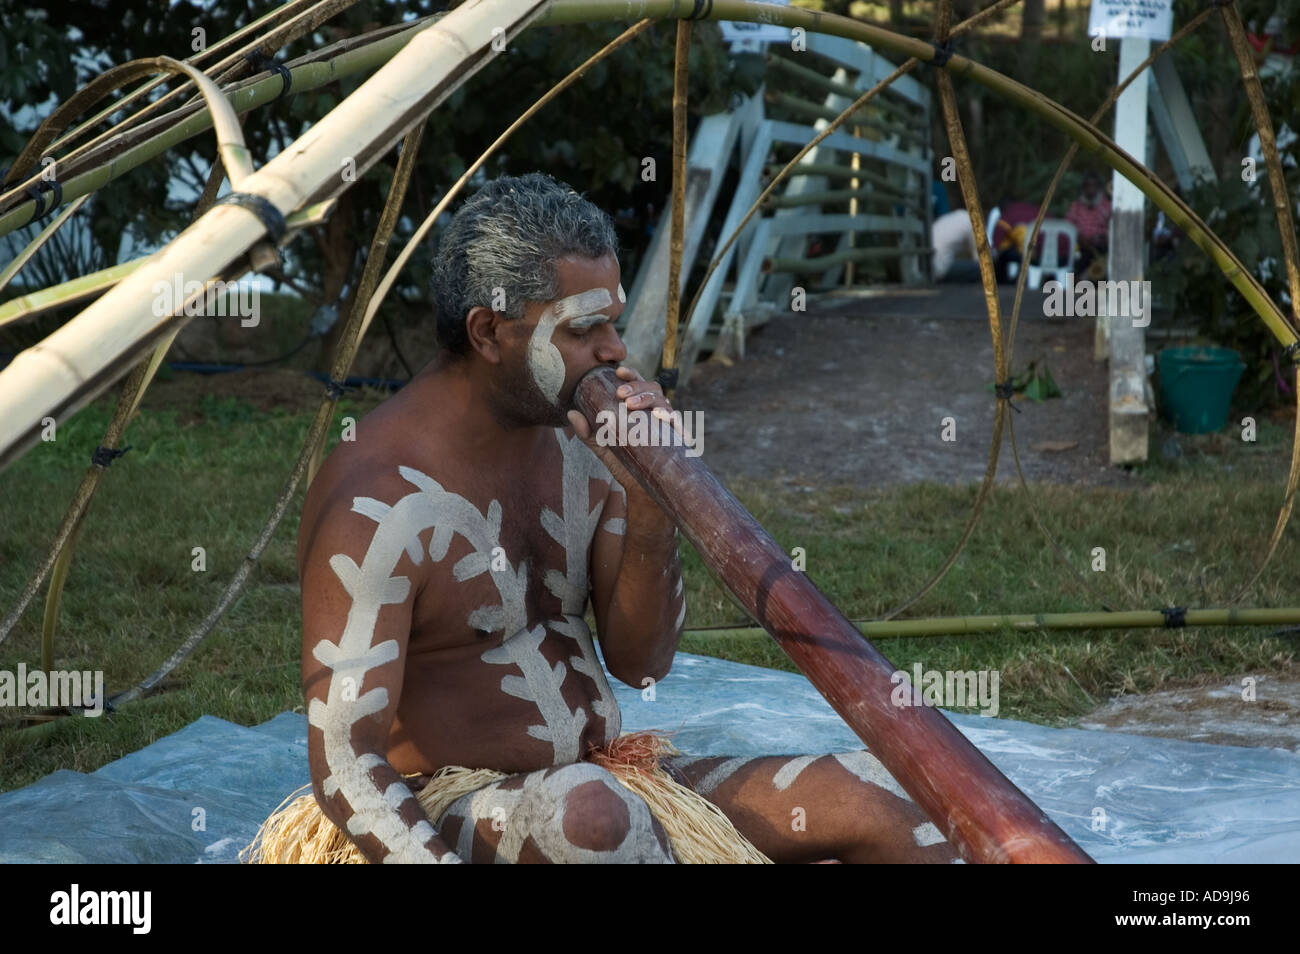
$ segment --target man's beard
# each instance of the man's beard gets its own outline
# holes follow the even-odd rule
[[[512,373],[505,373],[501,377],[492,399],[494,415],[507,428],[542,426],[556,428],[568,426],[567,411],[573,393],[562,388],[558,399],[559,405],[552,403],[541,391],[526,364]]]

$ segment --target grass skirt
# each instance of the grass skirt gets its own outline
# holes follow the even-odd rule
[[[719,808],[690,789],[675,782],[661,764],[662,758],[679,753],[665,737],[648,732],[628,733],[588,755],[588,760],[608,770],[625,788],[645,801],[668,835],[675,860],[684,864],[733,863],[772,863],[740,834]],[[290,795],[261,826],[251,845],[241,853],[241,861],[263,864],[365,864],[363,855],[349,837],[323,814],[308,785]],[[509,776],[494,770],[448,766],[439,770],[416,798],[435,827],[444,812],[458,799]]]

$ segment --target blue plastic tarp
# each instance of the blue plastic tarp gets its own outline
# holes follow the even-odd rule
[[[1051,728],[1010,720],[948,714],[961,731],[1094,858],[1103,862],[1300,862],[1300,754],[1280,749],[1221,746],[1110,732]],[[304,716],[287,712],[252,729],[205,716],[178,732],[89,774],[61,770],[28,787],[0,795],[0,862],[234,862],[266,816],[289,794],[309,781]],[[614,684],[627,730],[667,729],[682,752],[699,755],[815,754],[854,750],[862,745],[803,676],[682,653],[648,701],[639,689]]]

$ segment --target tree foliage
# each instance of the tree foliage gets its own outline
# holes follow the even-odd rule
[[[485,169],[488,177],[542,170],[574,186],[612,214],[631,209],[635,214],[619,218],[623,241],[633,258],[644,240],[647,209],[661,210],[670,198],[673,23],[658,24],[597,67],[517,133]],[[0,164],[12,160],[42,119],[101,70],[137,58],[164,54],[183,59],[193,54],[197,29],[210,45],[271,9],[268,4],[227,0],[144,5],[135,0],[90,0],[40,9],[0,7],[0,118]],[[395,244],[399,245],[468,165],[536,98],[630,23],[534,27],[521,35],[432,115]],[[88,207],[97,259],[114,262],[129,249],[132,258],[159,246],[189,224],[195,198],[215,157],[214,138],[206,132],[107,186]],[[329,303],[351,288],[381,210],[396,159],[389,154],[349,190],[330,223],[307,241],[298,240],[286,258],[286,273]],[[264,162],[291,142],[367,79],[357,75],[316,90],[299,93],[244,115],[244,134],[253,155]],[[756,89],[757,80],[733,69],[715,24],[695,24],[691,60],[690,104],[693,117],[727,108],[736,92]],[[449,5],[426,0],[359,3],[276,54],[282,61],[379,27],[437,12]],[[416,255],[396,291],[399,297],[422,302],[428,274],[427,255]],[[642,180],[644,158],[655,159],[655,181]],[[21,247],[39,226],[32,226],[12,238]]]

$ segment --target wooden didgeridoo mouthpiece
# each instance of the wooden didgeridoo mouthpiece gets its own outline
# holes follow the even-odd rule
[[[614,454],[680,528],[712,570],[776,642],[967,861],[982,863],[1089,863],[1093,860],[985,757],[939,710],[921,703],[918,686],[913,706],[897,706],[891,701],[897,685],[891,678],[896,669],[801,572],[793,568],[791,559],[697,457],[686,457],[687,447],[679,446],[613,446]],[[580,380],[573,399],[596,433],[598,412],[617,413],[619,380],[610,367],[599,367]]]

